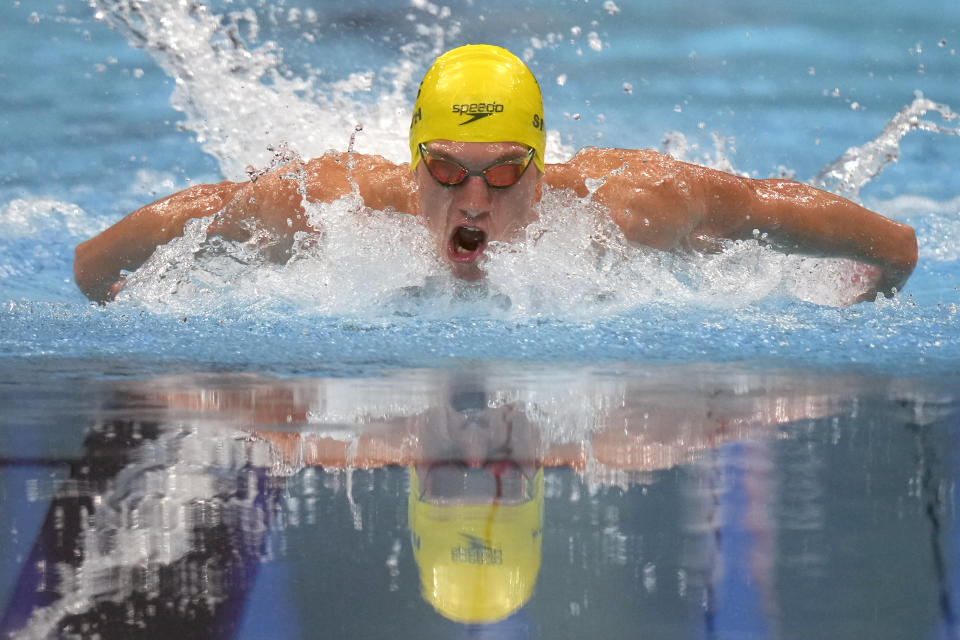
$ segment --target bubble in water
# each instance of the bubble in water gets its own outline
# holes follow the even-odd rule
[[[620,8],[611,0],[606,0],[603,6],[607,13],[611,15],[615,15],[620,13]]]

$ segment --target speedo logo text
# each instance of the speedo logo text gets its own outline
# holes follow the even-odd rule
[[[478,120],[504,111],[504,105],[499,103],[493,102],[489,103],[480,102],[476,103],[470,103],[456,104],[452,105],[452,112],[465,116],[470,118],[460,123],[461,126],[474,122]]]

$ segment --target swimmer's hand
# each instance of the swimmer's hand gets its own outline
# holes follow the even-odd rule
[[[127,282],[125,277],[121,275],[121,278],[110,286],[107,295],[107,301],[111,301],[115,299],[118,294],[126,287]]]
[[[853,275],[854,281],[866,289],[847,304],[855,304],[863,302],[875,302],[879,293],[887,298],[892,298],[901,290],[912,272],[912,268],[904,270],[898,270],[891,268],[884,269],[874,265],[858,264],[854,270]]]

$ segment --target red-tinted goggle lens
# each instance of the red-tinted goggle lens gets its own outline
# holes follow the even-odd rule
[[[496,500],[508,503],[519,503],[531,499],[531,487],[529,481],[520,465],[512,461],[500,461],[489,461],[479,468],[473,468],[462,462],[452,461],[431,464],[426,472],[421,489],[421,499],[443,502],[452,501],[460,501],[468,503]]]
[[[534,156],[536,150],[531,148],[524,158],[494,164],[480,171],[471,171],[454,161],[431,154],[426,148],[424,144],[420,144],[419,149],[422,159],[433,178],[442,185],[453,186],[461,184],[468,176],[481,176],[491,188],[505,188],[514,185],[523,175]]]

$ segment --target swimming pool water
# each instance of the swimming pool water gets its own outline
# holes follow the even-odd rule
[[[5,549],[0,595],[7,631],[19,626],[35,587],[35,561],[62,562],[75,582],[42,596],[119,624],[105,635],[130,633],[126,620],[151,628],[142,598],[165,602],[172,574],[234,553],[232,587],[213,593],[209,578],[191,583],[204,597],[179,603],[194,612],[205,597],[227,636],[265,637],[269,620],[286,620],[277,635],[296,637],[327,627],[333,637],[396,635],[377,612],[390,611],[411,635],[443,637],[472,632],[444,619],[422,597],[407,524],[408,460],[388,455],[370,471],[276,460],[268,437],[246,448],[253,429],[352,442],[413,423],[429,429],[479,410],[513,408],[542,443],[592,447],[584,457],[547,460],[542,566],[532,601],[490,632],[510,637],[631,637],[637,628],[657,637],[793,637],[814,633],[879,637],[955,637],[955,516],[960,209],[958,93],[960,8],[942,3],[625,3],[586,1],[507,3],[353,2],[349,8],[278,2],[93,2],[8,2],[0,6],[0,139],[0,488],[0,547]],[[404,161],[409,102],[431,57],[447,47],[480,40],[505,45],[526,58],[543,87],[553,160],[585,145],[649,147],[739,173],[810,180],[849,149],[861,161],[877,139],[899,156],[879,173],[849,172],[865,205],[917,228],[921,259],[905,290],[894,299],[842,308],[844,265],[780,255],[754,242],[732,244],[720,256],[681,256],[595,242],[588,204],[548,200],[541,221],[558,232],[545,245],[512,247],[491,258],[484,287],[457,287],[418,250],[424,236],[414,224],[374,212],[358,227],[348,201],[310,211],[326,227],[328,243],[287,266],[272,265],[243,247],[206,241],[202,224],[157,254],[118,301],[102,308],[86,301],[72,282],[72,247],[149,201],[198,182],[244,179],[246,166],[265,167],[282,144],[307,157],[346,146]],[[206,522],[165,520],[162,508],[138,521],[113,521],[128,499],[174,505],[191,519],[231,512],[222,541],[202,550]],[[68,562],[47,541],[83,506],[90,521],[69,520],[71,535],[102,546]],[[911,107],[923,112],[919,129],[884,138],[884,127]],[[617,426],[648,443],[638,450],[616,439]],[[147,555],[110,556],[120,539]],[[44,637],[37,622],[25,637]]]
[[[23,363],[17,379],[0,379],[3,502],[3,631],[21,630],[17,637],[184,635],[191,637],[472,637],[634,637],[639,632],[660,637],[761,638],[851,634],[882,638],[954,637],[959,551],[956,542],[957,379],[914,379],[736,365],[538,365],[487,362],[452,368],[405,369],[387,375],[277,378],[249,374],[181,373],[151,377],[128,367],[124,378],[75,377],[75,364]],[[513,616],[491,624],[460,626],[433,609],[425,590],[433,564],[414,555],[416,536],[427,534],[408,519],[411,465],[446,460],[452,443],[467,451],[479,430],[506,436],[518,461],[535,449],[546,471],[539,529],[542,542],[519,579],[533,582],[533,594]],[[517,533],[506,532],[490,545],[516,563]]]

